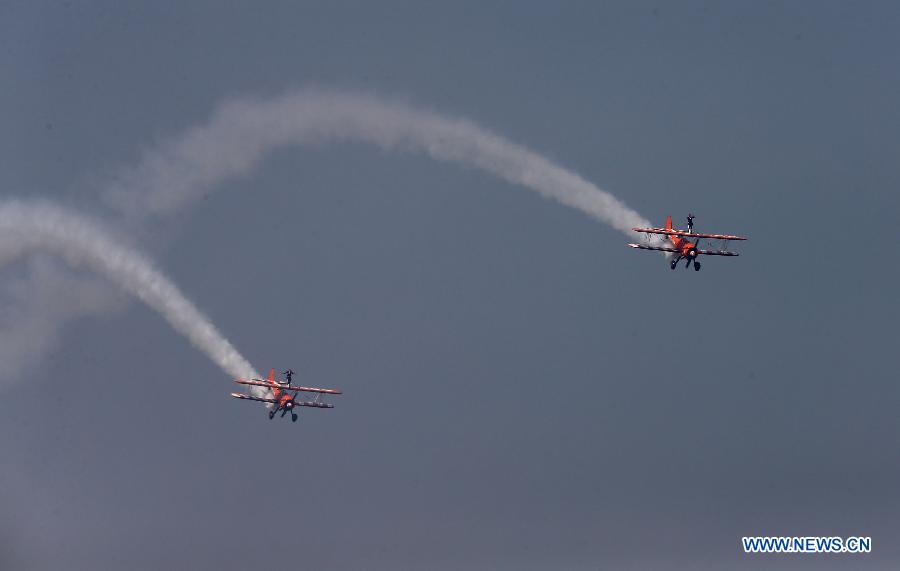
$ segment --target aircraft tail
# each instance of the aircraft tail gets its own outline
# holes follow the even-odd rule
[[[275,381],[275,370],[273,367],[269,372],[268,377],[268,381],[274,383]]]
[[[677,248],[679,247],[681,238],[674,236],[670,235],[666,237],[673,246]],[[665,230],[673,230],[672,218],[669,214],[666,218]],[[667,255],[667,260],[672,256]]]

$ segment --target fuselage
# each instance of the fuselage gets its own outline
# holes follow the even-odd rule
[[[671,236],[670,234],[669,239],[673,246],[675,248],[679,250],[679,255],[685,258],[693,257],[695,255],[696,243],[691,243],[688,239],[678,236]]]
[[[678,255],[683,258],[695,258],[696,256],[697,241],[692,242],[684,237],[676,235],[669,235],[668,238],[674,248],[678,250]],[[665,229],[670,230],[674,230],[671,216],[667,216]]]
[[[293,408],[293,397],[285,392],[283,389],[275,387],[276,388],[272,388],[273,397],[277,402],[276,406],[279,410],[284,408],[289,409]]]

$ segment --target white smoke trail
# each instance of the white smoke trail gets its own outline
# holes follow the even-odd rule
[[[271,99],[247,99],[231,101],[219,107],[208,123],[191,129],[179,137],[146,152],[138,167],[121,172],[107,192],[107,197],[118,209],[132,217],[172,211],[201,196],[226,179],[249,172],[267,154],[280,146],[355,141],[373,144],[384,149],[426,153],[433,158],[484,170],[512,183],[524,186],[581,211],[628,234],[634,226],[650,226],[649,222],[616,198],[576,174],[561,167],[531,150],[500,137],[467,120],[450,118],[377,97],[330,90],[306,88]]]
[[[127,296],[97,275],[69,271],[58,263],[57,259],[42,255],[29,256],[24,265],[6,271],[0,287],[0,368],[0,380],[21,378],[20,371],[28,370],[38,356],[46,354],[56,343],[64,323],[81,317],[109,313],[121,309]],[[0,267],[6,264],[0,259]],[[1,232],[0,239],[5,239]]]
[[[427,154],[433,158],[483,170],[512,183],[521,185],[583,212],[628,234],[631,227],[651,225],[639,214],[583,178],[528,149],[496,135],[467,120],[450,118],[383,98],[308,87],[271,99],[241,99],[222,104],[207,122],[147,152],[136,167],[124,170],[105,191],[106,198],[129,220],[129,228],[140,230],[152,215],[161,215],[185,206],[230,177],[246,174],[268,154],[281,146],[350,141],[369,143],[384,149]],[[0,263],[23,250],[49,250],[64,256],[72,263],[88,265],[160,311],[168,321],[232,375],[246,376],[252,369],[182,295],[145,260],[103,236],[94,228],[52,206],[11,203],[1,206],[0,229],[11,230],[14,238],[7,243],[0,241]],[[13,297],[26,299],[18,307],[22,318],[15,323],[30,323],[35,337],[51,336],[64,320],[110,309],[85,281],[67,275],[72,286],[47,286],[46,271],[31,276],[31,283],[19,288]],[[45,339],[31,339],[25,334],[21,350],[39,352]],[[82,298],[68,304],[59,298],[59,287]],[[79,240],[69,240],[65,233],[71,231]]]
[[[87,268],[105,277],[126,292],[138,298],[156,311],[177,331],[203,352],[226,373],[235,377],[259,376],[247,360],[243,358],[206,317],[163,275],[141,254],[122,245],[87,219],[46,202],[25,202],[12,200],[0,203],[0,240],[4,244],[0,258],[0,265],[14,260],[19,256],[36,252],[58,255],[75,268]],[[93,304],[74,315],[86,312],[107,310],[109,306],[95,299]],[[45,283],[47,279],[35,279],[36,284]],[[53,315],[58,318],[66,317],[65,313]]]

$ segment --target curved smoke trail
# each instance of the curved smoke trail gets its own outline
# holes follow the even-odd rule
[[[107,191],[107,197],[119,209],[132,217],[175,210],[196,199],[224,180],[248,172],[269,153],[282,146],[351,141],[370,143],[384,149],[424,153],[435,159],[481,169],[512,183],[524,186],[581,211],[626,233],[634,226],[650,226],[649,222],[616,198],[576,174],[557,165],[539,154],[492,133],[467,120],[450,118],[377,97],[307,87],[272,99],[236,99],[219,107],[209,121],[158,147],[147,151],[139,165],[121,173]]]
[[[542,156],[466,120],[451,118],[383,98],[308,87],[271,99],[237,99],[219,106],[208,122],[145,152],[138,166],[122,171],[105,190],[106,199],[129,220],[129,228],[139,228],[153,217],[182,208],[231,177],[248,173],[269,153],[282,146],[352,141],[368,143],[384,149],[426,154],[432,158],[482,170],[577,209],[623,232],[651,224],[615,197]],[[88,224],[53,206],[17,203],[0,204],[0,229],[12,232],[11,243],[0,243],[0,261],[18,248],[54,251],[74,263],[90,266],[158,310],[171,324],[233,376],[247,376],[252,368],[182,295],[141,256],[123,248]],[[35,275],[29,287],[19,288],[29,296],[21,311],[35,313],[44,326],[36,330],[52,335],[66,319],[109,310],[109,303],[98,303],[95,284],[65,276],[72,285],[67,292],[82,291],[90,303],[74,300],[68,308],[58,294],[63,286],[47,288],[48,276]],[[41,341],[21,351],[39,352],[46,340]],[[17,323],[10,323],[10,332],[15,334]],[[47,310],[55,302],[53,313]]]
[[[0,202],[0,238],[4,245],[0,264],[7,263],[22,255],[37,252],[44,252],[60,256],[73,267],[85,267],[105,277],[122,289],[138,298],[156,311],[177,331],[203,352],[225,372],[235,377],[259,376],[247,360],[243,358],[206,317],[163,275],[141,254],[120,244],[89,221],[75,214],[45,202],[34,203],[18,201]]]

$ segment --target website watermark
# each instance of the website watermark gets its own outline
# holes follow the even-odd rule
[[[777,553],[800,554],[827,553],[870,553],[872,544],[871,537],[854,536],[842,537],[825,537],[821,536],[805,537],[795,537],[780,536],[776,537],[742,537],[742,545],[745,553]]]

